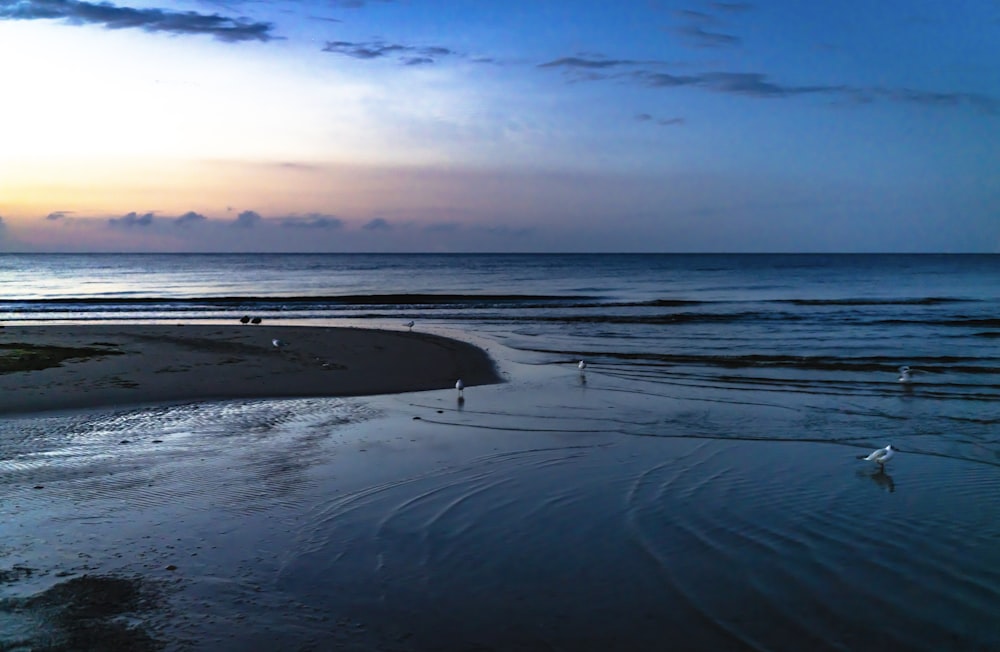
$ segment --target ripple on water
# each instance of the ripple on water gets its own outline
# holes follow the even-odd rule
[[[312,512],[296,535],[298,542],[280,572],[280,588],[309,602],[326,602],[364,619],[391,622],[405,630],[415,645],[459,650],[478,644],[515,648],[607,649],[616,645],[654,648],[670,641],[671,649],[859,649],[879,644],[889,649],[935,650],[1000,645],[995,606],[1000,603],[1000,527],[993,511],[1000,493],[993,467],[900,454],[897,471],[890,471],[892,488],[856,459],[851,447],[813,443],[680,441],[625,437],[613,445],[560,446],[502,453],[338,496]]]

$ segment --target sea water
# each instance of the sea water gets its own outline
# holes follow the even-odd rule
[[[248,401],[7,419],[0,424],[7,500],[40,501],[18,479],[66,489],[65,523],[85,504],[89,530],[111,538],[101,570],[130,571],[167,553],[147,537],[168,531],[201,559],[174,604],[206,610],[211,620],[186,619],[159,626],[166,638],[192,638],[218,650],[331,645],[404,649],[995,649],[1000,640],[1000,256],[632,255],[8,255],[0,257],[0,323],[96,322],[233,322],[246,313],[276,323],[407,328],[473,338],[496,357],[507,383],[469,391],[460,405],[451,391],[352,400]],[[856,458],[889,442],[900,451],[884,472]],[[40,544],[8,537],[4,555],[10,560]],[[132,529],[115,517],[125,504],[145,515]],[[221,453],[234,440],[247,447],[235,462]],[[114,459],[109,480],[87,473]],[[902,364],[914,368],[912,384],[897,381]],[[163,444],[135,446],[122,458],[122,440]]]

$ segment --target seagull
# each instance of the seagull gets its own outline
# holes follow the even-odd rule
[[[859,458],[868,461],[872,461],[879,465],[880,469],[884,469],[884,465],[894,456],[895,451],[889,443],[888,445],[883,448],[878,449],[866,456]]]
[[[458,391],[460,399],[461,398],[463,398],[463,392],[465,385],[462,379],[458,379],[455,385],[455,387]]]
[[[245,324],[249,323],[251,319],[248,315],[244,315],[240,320],[241,324]]]
[[[900,375],[897,382],[904,383],[912,383],[912,377],[911,375],[914,370],[907,366],[900,366],[899,371]]]
[[[287,345],[285,342],[279,339],[272,339],[272,344],[275,348],[279,349]]]
[[[251,321],[251,323],[255,325],[259,325],[262,321],[261,317],[254,317]]]
[[[578,365],[578,369],[582,372],[587,368],[587,364],[584,360],[580,360]]]
[[[404,326],[407,326],[411,331],[416,322],[412,321],[410,321],[404,324]]]

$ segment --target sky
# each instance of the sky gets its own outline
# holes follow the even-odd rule
[[[679,1],[643,0],[113,0],[0,0],[0,252],[1000,252],[1000,0]]]

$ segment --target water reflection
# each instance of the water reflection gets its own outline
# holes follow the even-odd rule
[[[886,472],[882,467],[874,471],[862,471],[860,473],[868,478],[883,490],[892,493],[895,491],[895,483],[891,475]]]

